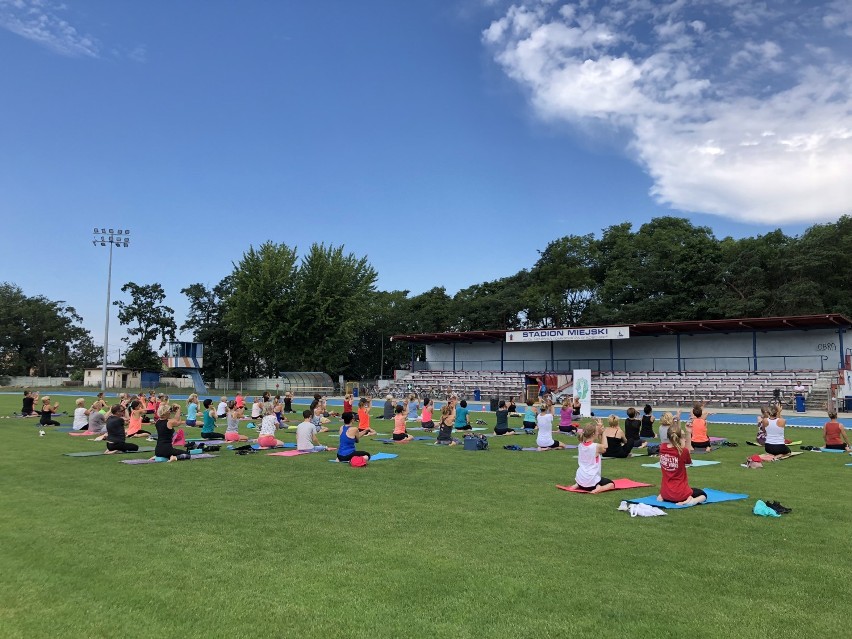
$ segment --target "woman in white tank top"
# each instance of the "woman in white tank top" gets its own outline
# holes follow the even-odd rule
[[[774,456],[774,460],[778,460],[790,456],[791,452],[785,441],[784,429],[786,422],[781,416],[781,409],[777,406],[772,406],[769,410],[769,418],[765,421],[766,429],[765,450],[767,454]]]
[[[603,424],[599,418],[596,424],[587,424],[582,428],[578,450],[578,469],[575,476],[575,483],[572,488],[594,493],[604,492],[615,488],[613,481],[601,476],[601,455],[607,450],[607,442],[603,435]]]

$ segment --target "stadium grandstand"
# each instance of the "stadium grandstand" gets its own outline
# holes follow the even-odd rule
[[[395,335],[390,339],[411,345],[410,370],[399,372],[390,392],[400,395],[408,391],[439,398],[451,393],[467,397],[479,396],[482,400],[537,395],[537,385],[544,382],[549,390],[557,394],[571,393],[573,370],[591,369],[593,402],[601,407],[645,404],[681,406],[705,399],[721,407],[754,407],[770,402],[779,390],[783,398],[791,399],[796,386],[805,386],[811,405],[823,407],[832,402],[845,370],[850,368],[850,351],[843,342],[852,321],[840,314],[800,316],[644,323],[604,327],[580,327],[515,331],[497,330]]]

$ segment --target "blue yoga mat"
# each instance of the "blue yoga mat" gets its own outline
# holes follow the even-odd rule
[[[832,449],[822,448],[817,452],[828,453],[843,453],[846,451],[839,449]]]
[[[370,462],[382,460],[387,459],[392,459],[397,457],[397,454],[383,453],[379,452],[374,454],[370,456]],[[338,462],[338,459],[330,459],[329,462]]]
[[[703,504],[708,504],[747,499],[748,494],[741,494],[729,493],[707,488],[702,489],[707,495],[707,499]],[[674,502],[657,501],[656,494],[648,497],[626,500],[631,503],[644,504],[666,509],[679,509],[692,507],[687,505],[679,505]]]
[[[286,442],[282,445],[273,447],[276,449],[283,448],[296,448],[297,444],[293,442]],[[260,450],[263,448],[257,443],[251,445],[252,449],[256,450]]]
[[[689,466],[693,466],[693,467],[713,465],[722,463],[718,461],[700,460],[692,460],[692,462]],[[642,464],[643,467],[654,468],[660,468],[660,462],[657,462],[653,464]]]

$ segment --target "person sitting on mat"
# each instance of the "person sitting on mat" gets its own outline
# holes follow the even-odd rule
[[[107,433],[106,437],[107,447],[105,454],[112,454],[118,452],[135,452],[140,448],[136,444],[126,442],[125,425],[126,420],[125,415],[125,407],[120,404],[113,405],[110,411],[110,415],[106,421],[106,427]]]
[[[604,454],[605,457],[620,458],[624,458],[629,457],[633,448],[633,442],[629,441],[620,427],[617,415],[609,415],[608,424],[603,431],[603,435],[607,441],[607,448]]]
[[[244,413],[244,407],[237,407],[235,400],[230,400],[227,405],[227,426],[224,438],[226,442],[244,442],[248,440],[248,437],[239,434],[239,422]]]
[[[435,444],[442,445],[452,446],[458,444],[459,440],[452,437],[454,423],[455,417],[452,402],[445,405],[441,410],[441,417],[438,437]]]
[[[258,434],[258,443],[261,448],[273,448],[283,446],[283,442],[275,438],[275,434],[278,427],[278,422],[275,417],[272,404],[269,402],[263,405],[262,411],[263,415],[261,424]]]
[[[185,424],[194,428],[197,424],[197,420],[199,408],[198,395],[193,393],[189,397],[187,401],[187,415]]]
[[[38,393],[33,393],[29,390],[24,390],[21,413],[23,417],[38,416],[39,414],[35,409],[34,405],[38,398]]]
[[[586,424],[581,431],[581,439],[578,449],[578,467],[575,477],[575,483],[571,488],[592,493],[598,493],[616,489],[613,481],[601,476],[602,455],[607,451],[607,441],[603,436],[603,424],[599,418],[595,424]]]
[[[129,412],[130,416],[126,432],[126,437],[151,437],[151,432],[141,429],[143,416],[146,412],[142,402],[138,400],[131,400],[129,407]]]
[[[766,440],[764,446],[768,461],[775,461],[787,458],[791,455],[791,449],[785,444],[784,429],[786,421],[781,415],[782,410],[780,405],[772,405],[769,409],[769,417],[766,421]]]
[[[185,450],[174,447],[172,442],[175,434],[175,428],[179,428],[183,424],[181,420],[180,406],[177,404],[161,404],[158,410],[157,419],[155,423],[157,435],[157,441],[154,454],[157,457],[166,458],[169,462],[190,459],[191,455]]]
[[[507,405],[507,409],[509,412],[509,416],[520,417],[522,415],[517,412],[517,407],[513,397],[510,397]]]
[[[315,433],[328,432],[328,427],[324,425],[330,422],[329,418],[324,418],[323,414],[324,408],[321,403],[314,407],[311,421],[315,428]]]
[[[757,428],[756,441],[758,445],[765,446],[766,438],[766,427],[769,417],[769,408],[765,406],[760,406],[760,414],[757,419]]]
[[[552,430],[553,414],[553,404],[548,402],[541,405],[540,409],[540,413],[537,419],[537,425],[538,433],[536,442],[539,449],[558,449],[565,448],[566,445],[554,439]]]
[[[643,442],[640,435],[642,422],[638,419],[636,419],[637,412],[635,408],[629,407],[626,412],[627,413],[627,417],[624,422],[624,428],[626,440],[632,444],[632,447],[638,448],[643,446]]]
[[[228,410],[228,401],[226,396],[222,396],[217,406],[216,414],[217,418],[226,418]]]
[[[312,412],[309,408],[303,411],[303,420],[296,428],[297,450],[301,452],[321,452],[327,450],[327,447],[320,444],[316,436],[315,425],[311,422]]]
[[[253,398],[251,413],[251,420],[254,421],[262,418],[263,414],[263,405],[262,398],[258,396]]]
[[[828,411],[829,422],[826,423],[823,428],[824,448],[828,449],[850,451],[849,439],[843,425],[837,421],[837,412],[833,410]]]
[[[643,409],[643,414],[641,421],[640,438],[648,438],[652,439],[656,437],[653,429],[653,425],[655,421],[655,418],[653,414],[651,404],[646,404]]]
[[[691,421],[691,443],[692,449],[700,449],[707,453],[711,448],[711,443],[709,439],[706,419],[710,417],[713,413],[704,413],[705,402],[695,404],[692,411],[693,417]]]
[[[413,441],[413,436],[407,433],[406,428],[406,415],[405,408],[401,405],[396,406],[396,413],[394,419],[394,427],[392,436],[392,440],[396,443],[407,443]]]
[[[96,400],[90,408],[88,418],[88,432],[96,437],[95,441],[99,441],[105,438],[106,434],[106,420],[107,416],[104,410],[104,402],[101,400]]]
[[[473,430],[469,420],[469,411],[466,400],[462,400],[459,405],[455,410],[454,428],[457,430]]]
[[[425,431],[432,432],[435,426],[433,419],[433,414],[434,404],[430,398],[426,397],[423,402],[423,406],[421,414],[421,428]]]
[[[285,395],[283,399],[284,405],[284,413],[290,413],[295,412],[292,407],[292,403],[293,397],[292,392],[288,391]]]
[[[418,418],[418,412],[420,408],[420,403],[417,397],[414,393],[409,394],[405,407],[407,412],[406,421],[416,421]]]
[[[581,401],[578,396],[574,396],[572,403],[572,416],[579,418],[581,414]]]
[[[361,436],[366,436],[375,435],[376,431],[371,428],[370,423],[370,418],[371,400],[362,397],[359,401],[357,418],[358,426]],[[353,414],[353,421],[355,420],[355,416]]]
[[[529,435],[536,427],[537,416],[533,400],[527,399],[523,418],[523,428]]]
[[[394,413],[394,409],[393,396],[389,394],[385,396],[385,401],[383,407],[383,415],[378,419],[389,420],[393,419]],[[359,404],[360,407],[360,401]]]
[[[356,450],[356,446],[363,434],[358,426],[353,425],[354,414],[345,412],[342,416],[343,422],[340,433],[337,455],[338,462],[347,462],[356,456],[364,457],[369,460],[371,456],[369,452]]]
[[[577,433],[577,426],[574,425],[572,403],[570,398],[566,396],[563,401],[561,406],[558,430],[563,433]]]
[[[506,406],[506,402],[503,400],[499,400],[497,411],[495,412],[496,418],[496,424],[494,430],[495,435],[501,436],[506,435],[513,435],[517,433],[508,426],[508,418],[509,412]]]
[[[657,497],[658,501],[666,501],[675,503],[679,505],[695,505],[706,501],[707,497],[704,491],[689,487],[686,466],[692,462],[689,451],[691,435],[689,429],[683,430],[680,423],[680,411],[674,417],[667,433],[668,441],[662,444],[660,448],[660,465],[662,474],[661,489]]]
[[[212,400],[208,398],[203,401],[204,411],[202,416],[203,418],[203,423],[201,433],[201,438],[208,440],[221,440],[224,438],[224,434],[215,432],[216,412],[212,405]]]
[[[53,419],[52,416],[59,407],[59,403],[57,402],[51,405],[49,396],[45,396],[41,401],[40,420],[40,426],[61,426],[60,422]]]
[[[73,418],[72,429],[75,431],[82,431],[88,429],[88,418],[90,411],[85,408],[85,401],[83,398],[79,398],[75,401],[74,420]]]

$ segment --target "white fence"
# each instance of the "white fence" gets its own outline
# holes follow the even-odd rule
[[[64,382],[71,382],[70,377],[41,377],[19,376],[10,376],[9,386],[13,387],[17,387],[37,389],[39,387],[57,387],[62,386]]]

